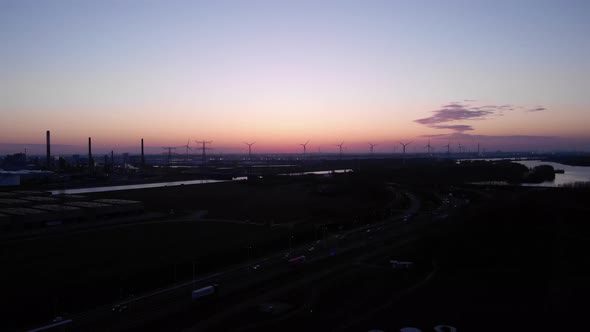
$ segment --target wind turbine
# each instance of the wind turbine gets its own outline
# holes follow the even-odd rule
[[[340,159],[342,158],[343,150],[343,144],[345,143],[341,142],[343,143],[337,144],[335,145],[339,147],[339,153]]]
[[[428,154],[431,155],[431,151],[432,147],[430,144],[430,140],[428,140],[428,144],[423,148],[427,148]]]
[[[242,142],[247,145],[248,145],[248,150],[249,154],[248,155],[248,159],[251,160],[251,152],[252,144],[253,146],[256,142],[249,143],[245,142]]]
[[[368,143],[370,146],[370,154],[373,154],[374,152],[374,147],[378,145],[376,144]]]
[[[307,142],[303,144],[298,144],[301,145],[303,148],[303,154],[305,158],[306,152],[306,147],[309,142],[309,139]]]
[[[191,139],[187,140],[187,144],[183,146],[180,147],[185,147],[186,149],[186,157],[185,161],[187,161],[189,156],[189,150],[193,150],[192,149],[189,144],[190,144],[190,140]]]
[[[411,142],[412,144],[412,141],[405,143],[404,143],[400,141],[399,144],[401,144],[403,147],[403,153],[405,156],[406,152],[406,146],[410,144]]]
[[[459,141],[458,146],[459,153],[461,153],[463,150],[464,149],[460,142]]]
[[[447,149],[447,154],[450,154],[450,141],[448,144],[443,146],[444,147],[448,148]]]
[[[412,144],[412,141],[405,143],[404,143],[400,141],[399,144],[401,144],[403,147],[403,155],[404,159],[403,160],[405,165],[406,155],[406,146],[410,144],[411,142]]]

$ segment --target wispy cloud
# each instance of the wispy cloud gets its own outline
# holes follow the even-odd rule
[[[540,151],[556,151],[566,149],[570,150],[574,147],[579,147],[590,146],[590,139],[586,137],[577,137],[577,138],[557,136],[529,135],[481,135],[458,132],[453,133],[422,135],[423,138],[431,140],[433,145],[446,150],[446,144],[451,143],[451,151],[457,151],[456,148],[459,143],[463,146],[474,151],[479,143],[481,151],[529,151],[533,150]]]
[[[434,129],[444,129],[451,130],[457,133],[461,133],[465,131],[475,130],[471,125],[461,124],[454,124],[458,121],[485,120],[492,116],[503,116],[505,111],[525,110],[528,112],[537,112],[547,110],[542,106],[537,106],[533,108],[527,108],[511,104],[502,104],[498,105],[490,104],[480,106],[476,105],[472,105],[476,100],[470,99],[466,99],[462,102],[451,102],[442,106],[438,109],[432,111],[433,115],[429,117],[413,120],[416,122],[427,126]]]
[[[510,140],[552,140],[560,137],[554,136],[546,136],[524,135],[475,135],[458,132],[454,133],[446,134],[441,134],[421,135],[421,137],[435,138],[439,139],[460,140]]]
[[[433,125],[430,127],[438,129],[448,129],[453,130],[457,132],[462,132],[467,131],[474,130],[472,126],[468,125]]]
[[[541,106],[537,106],[537,107],[530,109],[526,110],[529,112],[534,112],[545,111],[546,109],[546,108]]]
[[[433,115],[429,117],[415,120],[415,122],[436,128],[437,124],[441,129],[451,129],[446,126],[439,125],[448,122],[467,120],[484,119],[485,117],[494,113],[494,111],[490,109],[480,108],[469,108],[468,105],[460,103],[450,103],[452,104],[443,105],[441,109],[433,111]]]

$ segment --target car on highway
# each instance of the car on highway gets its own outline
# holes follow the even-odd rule
[[[291,265],[298,265],[306,262],[306,256],[302,255],[297,257],[289,259],[287,262]]]
[[[127,305],[121,304],[117,304],[112,307],[112,312],[120,313],[126,311],[128,309]]]

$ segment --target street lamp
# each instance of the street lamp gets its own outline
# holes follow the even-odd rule
[[[193,291],[195,288],[195,268],[196,262],[194,261],[192,261],[192,277]]]

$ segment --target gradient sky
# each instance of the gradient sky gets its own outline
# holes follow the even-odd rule
[[[309,151],[338,151],[334,145],[344,141],[347,151],[369,150],[367,142],[378,143],[377,152],[392,152],[398,140],[416,140],[415,149],[430,138],[440,150],[446,142],[469,144],[480,142],[489,149],[590,150],[590,1],[477,1],[317,1],[59,1],[0,0],[0,153],[15,153],[15,145],[44,144],[45,130],[52,130],[52,143],[83,146],[90,135],[98,149],[126,149],[137,144],[142,136],[151,147],[185,145],[187,140],[208,139],[218,151],[248,151],[242,141],[257,141],[256,151],[299,152],[298,144],[310,140]]]

